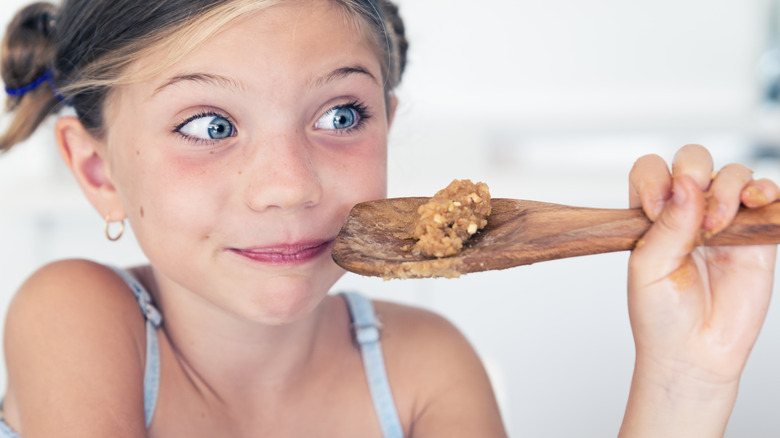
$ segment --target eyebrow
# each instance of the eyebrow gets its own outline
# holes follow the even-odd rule
[[[249,87],[237,80],[227,77],[219,75],[206,73],[191,73],[187,74],[175,75],[154,90],[152,96],[156,95],[166,88],[173,85],[183,82],[190,82],[208,84],[214,84],[232,89],[239,92],[246,92],[249,88]]]
[[[338,68],[329,73],[314,79],[311,83],[312,88],[324,86],[333,81],[355,74],[365,75],[372,79],[375,83],[379,83],[376,77],[366,68],[360,65],[354,65],[350,66]]]
[[[239,92],[245,92],[250,88],[237,80],[220,75],[205,73],[187,73],[173,76],[164,83],[155,89],[151,96],[155,96],[166,88],[182,82],[191,82],[209,84],[214,84],[232,89]],[[366,75],[376,83],[379,83],[377,79],[368,69],[358,65],[344,67],[338,68],[329,73],[316,78],[311,83],[311,87],[320,87],[337,80],[355,74]]]

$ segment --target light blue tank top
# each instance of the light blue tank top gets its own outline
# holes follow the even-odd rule
[[[376,317],[372,303],[368,298],[356,293],[348,292],[341,294],[347,302],[352,323],[353,335],[360,347],[368,384],[377,416],[384,438],[403,438],[403,432],[386,375],[380,340],[380,325]],[[152,297],[130,273],[122,269],[114,268],[134,293],[146,321],[146,358],[144,380],[144,402],[146,426],[150,425],[154,412],[159,389],[160,369],[160,358],[156,331],[162,323],[162,315],[152,302]],[[4,422],[0,404],[0,438],[22,438]]]

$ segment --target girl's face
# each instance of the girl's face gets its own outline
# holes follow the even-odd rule
[[[330,247],[353,204],[383,197],[386,192],[386,145],[388,125],[380,61],[368,42],[346,22],[341,12],[324,0],[270,8],[228,28],[155,79],[117,89],[107,106],[107,168],[136,236],[154,268],[161,291],[172,296],[194,297],[208,308],[219,308],[250,320],[274,324],[292,320],[314,308],[343,271],[331,261]]]

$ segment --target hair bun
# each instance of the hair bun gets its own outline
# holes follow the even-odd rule
[[[6,93],[6,111],[16,111],[10,128],[0,139],[0,152],[7,150],[14,144],[26,139],[40,122],[59,102],[50,86],[32,86],[43,82],[42,78],[52,83],[57,76],[56,71],[52,71],[55,53],[55,17],[58,10],[55,5],[45,2],[38,2],[29,5],[20,10],[9,23],[0,48],[0,74],[6,90],[26,90],[20,93]]]
[[[37,18],[36,22],[36,26],[37,30],[47,37],[53,36],[56,26],[55,16],[51,13],[47,11],[43,11]]]
[[[53,35],[55,26],[54,19],[57,9],[52,3],[38,2],[29,5],[20,10],[8,25],[0,50],[0,66],[3,81],[7,88],[15,88],[31,82],[47,70],[53,61],[55,46]]]

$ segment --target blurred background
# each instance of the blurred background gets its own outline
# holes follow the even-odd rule
[[[712,150],[718,168],[735,160],[755,168],[757,177],[780,179],[780,11],[776,0],[673,0],[637,1],[613,0],[399,0],[411,44],[408,69],[398,93],[400,104],[391,136],[389,196],[429,196],[456,177],[488,182],[493,196],[528,199],[591,207],[620,208],[627,207],[627,176],[635,158],[654,152],[670,161],[677,148],[688,143],[702,143]],[[634,353],[625,297],[627,252],[549,262],[448,280],[386,281],[347,274],[334,289],[357,289],[377,298],[416,304],[440,312],[461,328],[487,364],[511,436],[537,437],[615,436],[620,425],[632,374]],[[115,244],[104,239],[102,218],[90,207],[57,157],[50,128],[43,127],[31,140],[0,158],[0,311],[4,311],[19,283],[43,262],[68,257],[84,257],[124,266],[145,261],[130,232]],[[780,311],[774,303],[744,374],[739,397],[726,437],[780,437]],[[4,26],[24,1],[3,0],[0,23]]]

